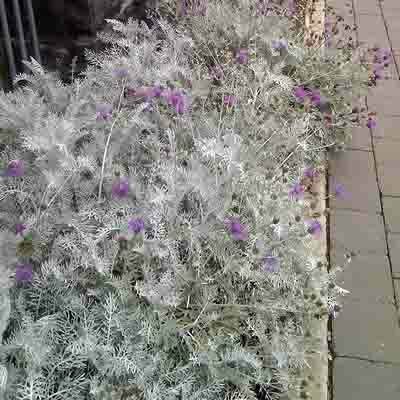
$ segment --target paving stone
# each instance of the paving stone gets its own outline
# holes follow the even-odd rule
[[[370,132],[368,128],[366,127],[356,127],[352,129],[352,139],[350,144],[348,145],[346,150],[357,150],[372,151],[372,145]]]
[[[400,115],[400,81],[396,80],[385,80],[380,82],[379,81],[379,85],[371,90],[371,94],[367,96],[368,107],[370,111],[378,111],[379,115]]]
[[[353,211],[345,210],[331,209],[330,232],[331,248],[340,252],[351,251],[360,254],[368,254],[375,253],[385,255],[387,251],[382,217],[377,214],[369,214]]]
[[[395,0],[395,2],[391,2],[386,0],[382,2],[382,6],[383,14],[385,17],[386,18],[388,16],[400,16],[400,2],[399,4],[398,0]]]
[[[391,261],[393,270],[393,274],[400,277],[400,235],[396,234],[389,233],[388,236],[389,252],[390,250]]]
[[[361,14],[381,15],[379,4],[377,0],[353,0],[357,16]]]
[[[400,365],[389,365],[373,363],[367,361],[344,358],[339,358],[334,359],[333,368],[333,398],[336,400],[374,400],[378,399],[387,400],[398,400],[400,397]]]
[[[386,11],[385,16],[385,20],[387,25],[388,31],[389,36],[393,47],[397,48],[400,47],[400,26],[399,15],[388,14],[390,13]]]
[[[372,134],[374,138],[378,138],[389,139],[393,141],[400,141],[400,116],[385,116],[380,113],[377,119],[377,123],[376,127],[372,129]]]
[[[400,158],[400,141],[385,140],[377,138],[374,142],[374,145],[377,165],[391,166],[395,166],[399,164]]]
[[[378,175],[380,188],[384,196],[396,196],[400,195],[399,174],[399,166],[386,166],[378,165],[377,168]]]
[[[396,294],[398,302],[399,302],[400,298],[400,279],[394,279],[394,282]]]
[[[357,17],[357,21],[359,42],[372,46],[376,45],[378,46],[389,47],[389,42],[383,19],[380,15],[374,15],[358,14]]]
[[[335,352],[339,355],[359,357],[383,361],[400,362],[400,329],[397,325],[397,316],[394,299],[389,261],[386,255],[360,255],[353,258],[352,262],[343,267],[343,271],[338,277],[339,285],[351,293],[342,299],[343,309],[333,322],[333,329]],[[331,258],[332,266],[336,265],[336,254]]]
[[[383,197],[383,209],[385,217],[387,228],[389,232],[400,233],[400,198],[388,197]]]
[[[348,151],[333,154],[330,158],[331,190],[334,190],[334,182],[344,185],[346,194],[341,197],[332,197],[330,201],[330,208],[342,208],[363,211],[372,211],[376,213],[381,211],[380,201],[373,156],[372,152],[358,151]]]

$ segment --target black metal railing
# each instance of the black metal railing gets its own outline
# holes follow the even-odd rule
[[[41,64],[41,58],[34,14],[32,4],[32,0],[0,0],[0,64],[3,74],[0,78],[0,88],[7,90],[12,88],[12,82],[17,74],[23,72],[28,72],[25,65],[21,62],[24,60],[29,60],[31,56]],[[1,85],[1,80],[3,80],[3,85]]]

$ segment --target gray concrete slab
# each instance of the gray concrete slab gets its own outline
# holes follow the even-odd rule
[[[367,361],[361,360],[342,358],[336,358],[334,361],[333,378],[334,383],[333,392],[333,400],[374,400],[378,399],[387,400],[396,400],[400,399],[400,365],[389,365],[373,363]]]
[[[378,1],[376,0],[354,0],[354,4],[356,12],[357,15],[362,14],[379,15],[381,14]]]
[[[389,233],[388,235],[388,239],[389,249],[391,260],[393,272],[394,277],[395,276],[400,277],[400,234],[393,234]]]
[[[372,129],[372,134],[374,138],[378,138],[387,139],[393,141],[400,141],[400,116],[387,116],[379,114],[376,127]]]
[[[369,45],[378,45],[386,47],[389,47],[389,43],[382,17],[379,15],[371,15],[361,14],[357,16],[357,20],[359,40],[360,43],[366,43]]]
[[[396,80],[385,80],[379,82],[379,85],[371,90],[371,95],[368,96],[367,99],[369,111],[379,112],[379,116],[384,115],[400,115],[400,81]]]
[[[389,232],[400,233],[400,198],[383,197],[383,208],[385,216],[387,228]]]
[[[386,196],[396,196],[400,195],[399,178],[399,170],[397,166],[385,166],[379,165],[381,166],[377,166],[378,175],[379,179],[379,185],[383,195]]]
[[[340,275],[339,284],[351,293],[343,299],[343,309],[333,322],[335,352],[339,355],[353,356],[383,361],[400,362],[400,330],[397,324],[397,315],[396,311],[388,257],[384,255],[359,255],[354,258],[351,263],[347,264]],[[331,260],[333,266],[337,262],[334,254]],[[342,264],[339,259],[338,265]]]
[[[329,164],[331,179],[330,178],[331,186],[330,184],[331,195],[334,195],[335,188],[334,183],[343,184],[345,191],[344,196],[335,196],[330,199],[330,208],[340,208],[357,210],[362,211],[371,211],[376,214],[381,211],[378,186],[375,171],[373,154],[368,152],[360,151],[347,151],[334,154],[330,158]]]
[[[351,143],[347,146],[346,150],[357,150],[372,151],[372,144],[370,132],[368,128],[366,127],[357,127],[352,129],[352,138]]]
[[[390,166],[395,167],[399,165],[400,157],[400,141],[396,140],[384,139],[376,138],[374,141],[375,152],[376,158],[376,162],[379,167],[379,165]]]
[[[385,239],[384,228],[381,215],[367,214],[355,211],[331,209],[330,229],[331,249],[341,252],[352,251],[359,254],[378,254],[385,255],[387,251]]]

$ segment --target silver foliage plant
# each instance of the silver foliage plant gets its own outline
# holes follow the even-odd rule
[[[102,54],[86,52],[91,65],[67,87],[32,59],[28,64],[33,74],[20,74],[15,81],[29,84],[0,95],[0,119],[7,143],[1,147],[4,170],[0,185],[1,285],[4,295],[9,291],[11,310],[7,323],[2,316],[3,339],[0,354],[2,392],[9,400],[41,398],[64,399],[256,399],[255,385],[259,385],[270,398],[300,391],[298,372],[306,367],[306,355],[317,350],[317,341],[307,329],[311,320],[327,314],[336,305],[336,296],[342,292],[313,251],[314,233],[303,219],[305,205],[288,194],[306,162],[319,164],[322,149],[334,140],[342,141],[343,131],[328,130],[317,120],[318,110],[306,114],[297,104],[292,90],[307,80],[320,79],[333,107],[345,107],[330,91],[334,81],[361,87],[365,74],[346,61],[345,50],[330,54],[303,47],[302,38],[290,32],[290,19],[273,17],[239,18],[250,1],[242,0],[242,10],[232,8],[228,2],[208,2],[205,15],[194,19],[190,36],[175,28],[161,16],[152,30],[130,19],[127,24],[108,19],[115,32],[101,35],[101,39],[113,46]],[[208,49],[227,48],[228,37],[235,49],[251,45],[248,63],[229,61],[226,54],[214,53],[225,74],[223,86],[198,59]],[[289,47],[278,50],[270,44],[284,37]],[[297,67],[292,77],[283,72],[286,65]],[[318,279],[318,291],[310,290],[310,279]],[[344,61],[341,70],[332,59]]]

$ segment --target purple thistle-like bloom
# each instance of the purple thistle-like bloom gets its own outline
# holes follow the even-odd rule
[[[257,5],[257,11],[256,15],[259,16],[264,16],[268,15],[268,12],[272,10],[272,7],[270,6],[271,0],[259,0],[259,2]]]
[[[241,224],[237,218],[231,218],[225,220],[225,224],[236,241],[237,240],[246,240],[248,235],[246,230],[244,226]]]
[[[248,57],[249,57],[247,49],[241,49],[237,52],[236,57],[236,62],[240,63],[238,64],[243,64],[248,62]]]
[[[217,80],[221,80],[224,76],[223,70],[221,66],[219,65],[216,66],[211,68],[211,69],[210,73],[211,77]]]
[[[113,183],[112,187],[112,191],[113,195],[120,198],[125,197],[127,196],[129,189],[129,184],[128,180],[125,176],[124,178],[119,178]]]
[[[367,127],[371,129],[376,127],[376,121],[370,117],[369,116],[367,123]]]
[[[311,92],[309,95],[311,99],[311,102],[315,105],[319,105],[321,101],[321,99],[320,92],[316,89],[312,91]]]
[[[317,220],[312,220],[308,229],[308,232],[313,235],[317,235],[317,234],[321,233],[322,229],[320,222]]]
[[[317,176],[317,172],[313,167],[309,166],[305,168],[304,172],[304,176],[311,178],[315,178],[313,177]]]
[[[128,222],[128,228],[135,233],[140,233],[144,228],[144,221],[142,218],[138,218],[136,219],[132,219],[129,221]]]
[[[109,104],[98,104],[96,108],[96,116],[97,120],[106,120],[111,118],[112,114],[112,106]]]
[[[23,174],[24,173],[23,168],[23,164],[21,160],[13,160],[9,162],[4,174],[9,177],[21,177]]]
[[[296,182],[293,186],[289,193],[289,196],[294,198],[297,200],[302,197],[304,193],[304,189],[302,185],[298,182]]]
[[[162,90],[160,85],[158,84],[159,85],[154,85],[151,90],[151,94],[149,94],[153,97],[160,97],[162,93]]]
[[[272,40],[271,44],[274,49],[278,49],[287,48],[288,44],[286,39],[281,39],[277,40]]]
[[[127,77],[129,73],[127,68],[123,67],[115,67],[113,71],[114,76],[116,76],[118,78],[122,78]]]
[[[186,0],[180,0],[179,5],[179,9],[178,13],[180,17],[181,16],[187,15],[187,7]]]
[[[161,95],[166,98],[167,101],[169,105],[173,105],[174,106],[177,113],[181,113],[185,112],[187,108],[186,105],[186,98],[183,94],[182,95],[178,89],[168,89],[163,91],[162,91]]]
[[[342,198],[347,197],[347,193],[343,184],[335,182],[334,183],[333,187],[334,189],[334,195],[337,197]]]
[[[275,273],[279,271],[280,267],[280,262],[279,258],[270,254],[267,254],[262,260],[262,266],[264,271],[267,272]]]
[[[303,86],[299,86],[294,90],[294,94],[297,98],[299,101],[304,99],[308,92],[305,90]]]
[[[225,95],[223,99],[225,105],[233,105],[233,103],[234,103],[236,99],[235,96],[231,95]]]
[[[375,58],[378,62],[382,62],[386,60],[388,60],[391,55],[391,51],[388,49],[383,48],[379,48],[375,53]]]
[[[15,277],[17,282],[31,281],[33,272],[32,269],[32,265],[28,264],[18,264],[17,266],[16,273]]]
[[[295,12],[295,9],[294,0],[288,0],[288,7],[287,5],[288,16],[292,16]]]
[[[26,226],[25,225],[21,223],[17,223],[15,229],[17,235],[21,233],[22,235],[22,233],[26,228]]]

